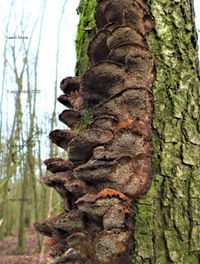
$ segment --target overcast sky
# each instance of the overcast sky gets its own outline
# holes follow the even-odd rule
[[[46,9],[44,17],[39,57],[38,74],[38,89],[42,92],[38,95],[37,106],[37,111],[40,111],[40,117],[43,118],[43,115],[51,114],[53,107],[56,57],[57,45],[57,37],[58,23],[63,5],[64,0],[56,0],[56,5],[54,1],[47,1]],[[4,44],[6,40],[6,35],[11,37],[17,35],[22,35],[20,24],[24,5],[24,35],[30,39],[32,27],[35,21],[41,14],[41,0],[34,0],[34,9],[32,0],[14,0],[14,4],[11,17],[8,33],[6,34],[5,30],[6,24],[8,20],[8,15],[12,1],[0,1],[0,18],[1,22],[0,39],[0,54],[1,58],[0,63],[0,81],[2,84],[2,72],[4,59],[3,52]],[[80,0],[68,0],[66,4],[60,30],[60,37],[58,77],[57,85],[58,95],[62,93],[59,88],[60,81],[65,77],[74,75],[74,70],[76,61],[75,44],[76,32],[79,19],[76,10]],[[3,111],[4,121],[7,115],[13,115],[14,109],[14,94],[6,92],[9,91],[15,90],[14,78],[12,76],[10,67],[8,64],[6,75],[7,77],[5,85],[6,88],[4,92]],[[39,31],[39,23],[38,23],[33,36],[30,55],[30,63],[34,61],[34,54],[36,53]],[[17,59],[17,64],[20,72],[23,60],[23,56],[18,52]],[[15,46],[20,46],[22,41],[18,38],[15,42]],[[61,104],[57,104],[59,114],[64,108]],[[12,64],[12,57],[8,53],[7,58],[9,64]],[[7,40],[8,46],[12,46],[15,40]],[[22,97],[26,98],[26,94],[22,94]],[[24,41],[28,44],[28,39]]]
[[[194,0],[194,5],[196,14],[196,18],[195,16],[196,20],[197,27],[200,31],[200,0]]]

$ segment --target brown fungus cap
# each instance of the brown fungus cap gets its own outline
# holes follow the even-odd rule
[[[56,158],[54,159],[50,158],[52,159],[48,159],[44,161],[45,165],[47,166],[47,170],[51,171],[52,173],[63,172],[65,171],[73,168],[73,163],[68,160],[58,159],[60,158],[56,159]]]
[[[59,116],[59,120],[65,124],[71,129],[74,129],[77,124],[81,119],[81,115],[80,111],[76,110],[68,109],[70,110],[64,110]]]
[[[49,138],[51,139],[52,143],[56,144],[57,146],[62,148],[66,150],[68,149],[68,145],[72,139],[76,137],[77,135],[77,133],[73,131],[69,130],[62,130],[59,129],[55,130],[51,132],[50,131]]]
[[[101,61],[107,60],[110,51],[109,51],[107,43],[107,39],[110,34],[110,33],[108,30],[104,29],[100,31],[99,31],[90,42],[88,48],[88,55],[92,65],[96,64]]]
[[[80,85],[81,77],[68,77],[64,79],[63,79],[60,84],[60,87],[62,91],[66,94],[67,94],[73,91],[78,91],[80,89]]]

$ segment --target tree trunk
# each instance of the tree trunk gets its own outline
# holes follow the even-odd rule
[[[199,77],[197,45],[197,40],[194,25],[194,16],[192,2],[189,0],[178,2],[171,2],[149,1],[152,13],[156,20],[156,31],[148,36],[148,41],[151,49],[155,56],[156,60],[157,77],[154,86],[155,113],[153,125],[154,131],[153,135],[154,153],[153,180],[152,186],[146,197],[140,200],[136,209],[134,238],[135,240],[135,263],[143,263],[144,258],[147,263],[199,263],[200,243],[200,220],[199,216],[200,210],[199,198],[200,176],[200,155],[199,110],[198,98],[199,90]]]
[[[133,204],[133,263],[156,263],[160,264],[171,263],[195,264],[199,263],[200,239],[200,208],[199,201],[200,195],[199,191],[200,185],[200,146],[199,105],[198,101],[199,91],[199,80],[197,46],[196,35],[194,25],[194,19],[193,6],[190,0],[172,2],[156,0],[149,0],[148,5],[155,19],[155,29],[147,36],[149,47],[155,58],[156,66],[156,79],[153,86],[154,102],[153,137],[153,147],[154,151],[151,189],[138,202]],[[96,32],[95,27],[94,16],[96,1],[92,0],[88,1],[82,0],[79,7],[80,21],[77,38],[77,74],[82,74],[90,64],[86,56],[87,45]],[[37,229],[48,235],[52,228],[49,224],[39,223]],[[57,131],[52,137],[60,144],[64,135]],[[73,100],[74,105],[77,106],[77,100]],[[59,101],[64,101],[63,96]],[[72,138],[76,137],[70,133]],[[110,2],[109,0],[100,2]],[[118,263],[127,263],[122,261]]]
[[[200,206],[199,201],[200,195],[199,191],[200,185],[200,162],[199,105],[198,100],[200,84],[199,80],[197,38],[194,25],[194,12],[191,0],[180,1],[182,2],[149,0],[148,4],[155,19],[155,31],[150,33],[147,38],[150,48],[156,58],[156,80],[153,88],[155,105],[153,127],[153,137],[154,155],[152,175],[152,186],[148,193],[134,207],[134,242],[134,263],[199,263],[200,245]],[[84,30],[83,22],[93,24],[87,14],[91,14],[90,8],[95,5],[94,1],[85,1],[81,0],[81,20],[79,25],[77,49],[78,54],[86,54],[84,44],[91,34]],[[84,65],[78,55],[77,72],[82,73]]]

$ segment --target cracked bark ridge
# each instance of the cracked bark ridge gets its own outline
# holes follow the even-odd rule
[[[52,131],[49,136],[51,141],[68,152],[68,161],[58,158],[52,158],[45,161],[47,168],[54,175],[43,177],[46,186],[52,187],[60,194],[63,200],[63,214],[35,223],[36,229],[42,234],[51,237],[48,243],[51,250],[51,254],[55,259],[55,263],[116,264],[130,264],[132,243],[131,205],[147,192],[150,186],[151,178],[152,144],[151,130],[153,111],[153,103],[152,86],[155,76],[154,59],[148,48],[145,36],[154,26],[154,21],[144,0],[99,0],[96,9],[96,20],[99,31],[89,43],[88,54],[92,66],[81,77],[68,77],[62,80],[60,87],[64,94],[57,99],[68,108],[61,113],[59,119],[70,129]],[[75,131],[79,124],[87,119],[85,114],[88,108],[92,110],[93,120],[87,124],[82,131]]]

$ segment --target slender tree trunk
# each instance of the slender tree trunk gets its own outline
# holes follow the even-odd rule
[[[20,172],[22,176],[23,174],[21,181],[21,195],[20,200],[21,198],[20,205],[19,221],[18,232],[18,239],[17,252],[18,254],[22,254],[24,250],[24,235],[25,219],[26,215],[25,215],[27,204],[26,200],[27,198],[27,190],[28,182],[27,167],[25,164],[22,169],[21,165],[20,163]]]

